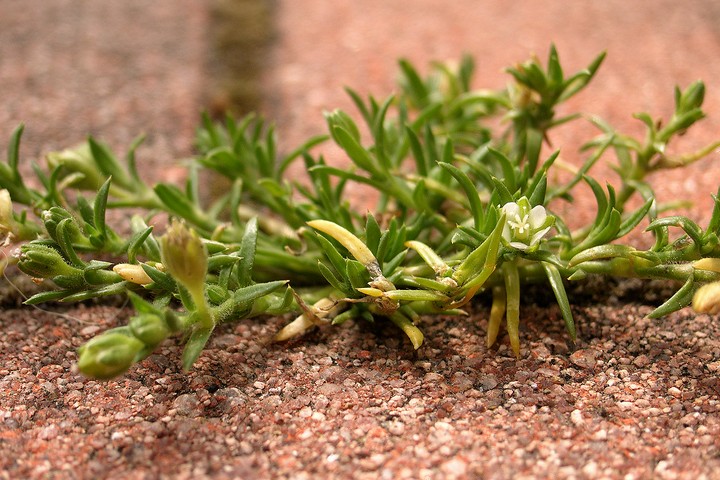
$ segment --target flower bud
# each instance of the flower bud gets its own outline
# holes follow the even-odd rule
[[[11,241],[13,238],[18,228],[17,222],[14,220],[12,203],[9,191],[5,189],[0,189],[0,235],[8,235]]]
[[[79,358],[78,363],[79,370],[86,376],[101,379],[109,379],[125,372],[133,363],[137,355],[144,347],[144,343],[133,337],[114,332],[110,332],[95,337],[78,349]]]
[[[695,269],[711,271],[720,273],[720,258],[715,258],[712,257],[708,258],[704,258],[700,260],[693,262],[693,266]]]
[[[153,282],[151,278],[147,274],[141,265],[134,264],[120,263],[113,266],[113,271],[119,275],[124,280],[140,285],[146,285]]]
[[[12,203],[10,194],[7,189],[0,189],[0,225],[4,226],[8,224],[12,219]]]
[[[58,251],[50,247],[43,245],[30,243],[22,246],[18,264],[21,271],[34,278],[52,278],[58,276],[74,276],[78,275],[82,276],[82,271],[69,265]]]
[[[692,303],[693,308],[696,312],[701,313],[716,314],[720,313],[720,282],[712,282],[701,287],[695,292]]]
[[[173,221],[166,234],[162,236],[160,240],[162,264],[167,272],[190,291],[200,291],[204,288],[205,278],[207,272],[208,256],[206,249],[197,233],[181,222]]]
[[[151,346],[156,345],[163,341],[169,335],[170,331],[166,323],[164,318],[159,315],[148,313],[142,313],[131,318],[129,322],[129,327],[133,335],[147,346]]]
[[[682,92],[676,89],[676,112],[679,114],[685,113],[694,109],[701,107],[704,100],[705,86],[702,81],[695,81]]]
[[[51,238],[56,239],[57,237],[57,228],[60,223],[69,218],[70,220],[65,228],[66,228],[70,235],[70,240],[74,243],[83,243],[85,239],[76,221],[68,211],[60,207],[51,207],[50,209],[43,211],[41,217],[45,227]]]

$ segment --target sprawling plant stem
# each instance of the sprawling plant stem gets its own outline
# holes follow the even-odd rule
[[[720,203],[718,199],[705,229],[684,216],[661,216],[647,174],[663,169],[681,168],[713,152],[720,142],[674,158],[666,155],[666,145],[702,118],[703,85],[700,81],[675,92],[675,112],[666,122],[644,113],[635,115],[647,128],[642,140],[628,136],[597,118],[591,119],[601,133],[587,142],[573,178],[561,184],[549,180],[559,153],[548,150],[555,126],[582,118],[579,112],[556,117],[560,104],[583,90],[598,72],[604,53],[574,75],[566,75],[552,46],[545,67],[536,58],[508,69],[513,81],[504,90],[472,90],[473,62],[465,57],[456,70],[439,64],[425,77],[403,59],[400,93],[382,101],[348,90],[362,124],[343,111],[327,112],[328,135],[314,137],[284,156],[278,153],[274,128],[255,116],[215,123],[205,116],[197,135],[197,154],[184,185],[160,183],[150,187],[139,174],[135,153],[141,139],[133,143],[123,163],[98,140],[48,155],[47,169],[35,167],[37,189],[19,173],[21,126],[11,136],[6,163],[0,163],[0,231],[9,243],[21,244],[20,253],[8,262],[50,288],[29,298],[28,304],[77,301],[117,294],[128,295],[137,313],[127,325],[101,334],[80,349],[80,369],[88,375],[106,379],[122,373],[155,350],[168,336],[181,335],[184,341],[183,368],[190,369],[219,323],[262,315],[294,315],[275,340],[287,340],[313,328],[354,319],[386,319],[399,327],[416,349],[425,339],[416,322],[422,314],[460,315],[476,295],[492,293],[487,335],[488,347],[497,341],[504,319],[512,352],[521,356],[520,328],[523,285],[530,282],[548,285],[557,300],[568,334],[573,341],[577,333],[565,285],[592,275],[672,280],[681,287],[650,316],[662,316],[692,303],[705,312],[720,311]],[[589,185],[597,204],[595,219],[573,231],[547,208],[551,201],[570,201],[580,182]],[[591,177],[592,166],[612,153],[616,156],[620,187],[603,186]],[[348,201],[348,186],[359,184],[377,191],[378,205],[354,209]],[[201,195],[200,170],[209,169],[229,179],[227,191]],[[645,251],[623,242],[645,219],[655,244]],[[140,210],[118,232],[105,222],[108,208]],[[328,164],[316,147],[331,140],[346,156],[344,168]],[[300,161],[307,176],[288,176],[289,166]],[[170,217],[170,228],[157,238],[154,225],[163,224]],[[625,208],[637,197],[641,206],[632,212]]]

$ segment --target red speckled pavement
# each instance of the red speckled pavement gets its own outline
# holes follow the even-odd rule
[[[637,282],[608,282],[576,288],[575,314],[581,338],[574,350],[568,348],[558,309],[541,300],[522,304],[522,359],[515,361],[504,338],[494,350],[484,348],[488,306],[481,300],[468,318],[427,318],[422,325],[427,343],[416,353],[392,325],[356,323],[316,331],[289,345],[273,345],[267,341],[287,320],[279,318],[249,320],[221,326],[189,375],[180,370],[180,346],[172,341],[120,379],[108,382],[89,381],[75,371],[76,347],[101,330],[126,322],[130,312],[112,305],[82,305],[63,310],[63,315],[4,304],[0,325],[0,479],[37,478],[173,478],[544,479],[720,479],[720,325],[717,318],[684,310],[656,321],[644,318],[669,292]],[[381,96],[393,90],[397,57],[404,56],[421,65],[470,53],[478,60],[477,86],[501,87],[507,78],[501,69],[534,53],[543,58],[553,41],[568,69],[581,68],[603,49],[609,53],[594,85],[571,104],[630,130],[639,127],[630,114],[644,109],[658,116],[672,111],[672,86],[705,78],[708,119],[683,141],[689,149],[720,136],[720,8],[714,1],[470,1],[440,2],[279,0],[275,2],[277,29],[265,76],[266,113],[278,122],[282,146],[288,150],[308,135],[323,131],[322,109],[352,108],[342,86]],[[7,137],[20,120],[26,122],[25,160],[38,159],[49,150],[74,145],[90,132],[121,149],[143,130],[151,136],[139,155],[150,175],[182,175],[180,158],[191,154],[192,134],[205,92],[208,15],[202,3],[183,0],[172,2],[49,0],[0,0],[0,130]],[[691,215],[707,219],[710,193],[716,192],[720,172],[717,153],[683,173],[652,178],[661,198],[691,197],[697,201]],[[592,130],[565,128],[553,139],[568,161],[576,161],[575,148]],[[594,214],[579,203],[577,215]],[[330,149],[332,161],[344,161]]]

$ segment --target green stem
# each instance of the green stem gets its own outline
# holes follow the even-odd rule
[[[213,329],[215,325],[214,316],[208,305],[203,286],[203,287],[188,290],[195,306],[195,311],[199,325],[201,329]]]
[[[502,268],[505,283],[506,297],[506,326],[512,349],[518,359],[520,355],[519,324],[520,290],[520,278],[516,259],[504,264]]]

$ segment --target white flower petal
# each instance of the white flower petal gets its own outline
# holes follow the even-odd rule
[[[512,233],[511,228],[507,222],[506,222],[503,228],[502,237],[504,239],[507,241],[511,241],[512,237]]]
[[[533,230],[537,229],[542,227],[547,217],[546,211],[544,207],[539,205],[532,208],[529,215],[529,222]]]
[[[539,230],[533,234],[531,241],[531,245],[533,245],[537,244],[540,240],[552,227],[550,226],[544,229],[540,230]]]
[[[509,202],[502,207],[502,211],[505,213],[508,218],[514,218],[515,216],[520,214],[520,208],[518,204],[513,202]]]
[[[510,242],[509,245],[514,248],[518,250],[525,251],[529,249],[529,245],[527,245],[521,242]]]

